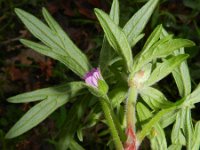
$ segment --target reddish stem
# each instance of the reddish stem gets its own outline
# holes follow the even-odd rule
[[[128,125],[128,127],[126,131],[127,139],[124,145],[124,150],[136,150],[136,136],[134,131],[131,125]]]

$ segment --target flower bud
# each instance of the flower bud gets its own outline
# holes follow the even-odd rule
[[[107,94],[108,90],[108,86],[104,80],[100,72],[99,68],[94,68],[84,76],[85,83],[88,85],[89,85],[89,90],[95,95],[99,97],[101,97]]]

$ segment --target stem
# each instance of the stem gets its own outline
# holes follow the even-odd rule
[[[100,103],[101,103],[104,114],[109,127],[111,132],[112,138],[113,138],[116,149],[117,150],[122,150],[124,149],[118,133],[115,125],[114,122],[112,115],[111,110],[109,106],[109,104],[108,104],[106,99],[100,99]]]
[[[135,110],[136,106],[137,94],[137,90],[135,86],[134,85],[130,85],[128,96],[126,108],[126,116],[127,126],[126,131],[127,139],[125,143],[125,149],[128,150],[136,150],[137,148],[137,141],[135,131],[136,133],[136,126],[135,128],[136,118],[136,112]]]
[[[137,89],[133,86],[132,85],[129,89],[129,93],[127,101],[127,108],[126,112],[127,126],[132,126],[130,127],[135,128],[136,116],[135,109],[137,97]]]

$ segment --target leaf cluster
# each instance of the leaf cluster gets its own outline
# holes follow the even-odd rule
[[[24,103],[37,101],[41,101],[29,110],[8,132],[6,138],[13,138],[26,132],[40,123],[58,108],[69,102],[73,104],[71,108],[67,111],[69,119],[65,123],[58,137],[58,141],[56,145],[58,149],[85,149],[75,139],[76,134],[80,143],[84,141],[83,130],[93,127],[100,122],[107,124],[110,128],[101,132],[98,136],[107,135],[110,131],[112,136],[107,144],[113,149],[113,142],[120,145],[118,139],[122,142],[126,140],[125,134],[126,122],[126,117],[124,111],[126,108],[126,101],[129,86],[135,85],[139,97],[135,106],[137,111],[137,138],[140,143],[147,136],[150,141],[152,149],[157,150],[162,149],[177,150],[185,146],[189,149],[196,150],[200,147],[200,139],[198,135],[200,132],[200,122],[193,123],[191,115],[191,109],[200,101],[199,96],[200,85],[193,91],[191,91],[191,81],[189,71],[186,60],[189,55],[184,53],[184,47],[190,47],[195,44],[191,41],[186,39],[174,38],[166,32],[162,25],[158,25],[147,39],[141,51],[134,57],[132,52],[135,46],[144,36],[142,32],[159,0],[149,0],[141,9],[137,11],[123,27],[119,27],[119,5],[118,0],[113,0],[110,15],[99,9],[94,10],[96,15],[105,34],[99,59],[99,64],[103,77],[106,82],[103,92],[98,89],[90,86],[81,81],[76,81],[53,87],[38,90],[22,94],[9,98],[8,101],[14,103]],[[76,45],[72,42],[68,36],[48,12],[44,7],[42,11],[47,25],[32,15],[23,10],[16,8],[16,13],[28,29],[40,42],[35,42],[23,39],[19,40],[25,45],[42,54],[50,57],[59,61],[74,72],[77,75],[82,78],[92,67],[88,59]],[[168,100],[162,92],[154,87],[161,80],[170,74],[172,74],[177,86],[181,99],[174,102]],[[165,128],[173,124],[171,135],[171,144],[167,143],[165,132]],[[99,98],[106,120],[101,118],[102,112],[97,103]],[[81,119],[88,109],[84,123],[81,123]],[[73,102],[73,97],[81,96],[81,98]]]

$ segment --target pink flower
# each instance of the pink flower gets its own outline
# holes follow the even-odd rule
[[[85,74],[84,79],[87,84],[96,88],[98,88],[98,80],[101,79],[102,79],[101,74],[99,68],[93,68],[90,72],[86,73],[86,76]]]

